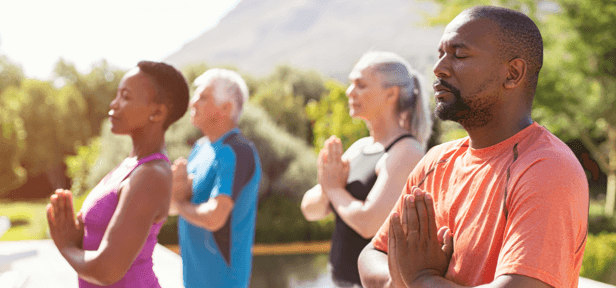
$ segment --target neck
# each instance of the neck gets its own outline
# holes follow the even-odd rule
[[[464,127],[468,134],[470,139],[470,147],[477,149],[485,148],[499,143],[513,136],[525,128],[531,125],[533,121],[529,114],[514,121],[510,121],[503,119],[493,119],[497,121],[490,121],[488,124],[481,127],[476,127],[470,128]]]
[[[400,120],[398,116],[393,113],[389,113],[383,117],[376,117],[372,119],[366,119],[365,121],[369,130],[370,134],[373,138],[375,143],[379,143],[384,146],[389,144],[393,139],[393,138],[409,132],[400,126]]]
[[[149,128],[144,128],[137,131],[131,135],[132,140],[133,144],[133,149],[131,153],[130,152],[130,157],[137,157],[138,160],[154,153],[160,152],[164,149],[165,141],[164,137],[165,131],[160,127],[151,127]]]
[[[209,141],[213,143],[217,141],[218,139],[231,130],[237,127],[237,124],[233,121],[229,119],[226,119],[215,124],[217,125],[211,125],[211,127],[206,127],[200,128],[201,132],[208,137]],[[207,128],[211,128],[212,129],[207,129]]]

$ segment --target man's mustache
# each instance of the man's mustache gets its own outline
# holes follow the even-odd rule
[[[434,81],[433,86],[437,86],[439,85],[444,87],[451,91],[452,93],[456,95],[460,95],[460,90],[456,88],[456,87],[442,79],[438,79]]]

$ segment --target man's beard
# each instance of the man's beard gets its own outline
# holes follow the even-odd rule
[[[437,79],[434,83],[435,86],[440,85],[447,88],[454,96],[454,101],[451,103],[438,102],[435,111],[435,116],[444,121],[447,120],[458,122],[463,119],[465,115],[469,113],[471,110],[470,106],[462,99],[461,95],[460,90],[455,87],[449,83],[441,79]]]
[[[466,100],[462,99],[460,90],[449,83],[441,79],[437,79],[433,85],[440,85],[449,89],[454,96],[454,101],[451,103],[446,103],[442,102],[437,104],[435,111],[435,115],[440,119],[444,121],[449,120],[457,122],[462,125],[465,129],[470,129],[485,126],[493,119],[492,108],[496,95],[493,94],[480,97],[477,94]],[[485,87],[482,86],[477,93],[481,93]],[[490,83],[494,80],[491,80],[486,83]]]

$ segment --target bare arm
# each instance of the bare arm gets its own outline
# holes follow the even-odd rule
[[[424,154],[420,143],[410,138],[402,140],[398,143],[382,158],[379,166],[378,177],[373,187],[369,193],[365,201],[358,200],[351,195],[348,191],[341,187],[332,188],[324,190],[332,205],[340,217],[352,228],[364,238],[369,238],[374,236],[385,220],[399,197],[409,175]],[[335,150],[340,148],[331,147]]]
[[[358,265],[360,277],[363,286],[367,288],[388,288],[392,286],[388,264],[388,254],[376,249],[370,242],[362,251],[358,260]]]
[[[150,162],[142,165],[135,170],[122,187],[119,193],[119,202],[97,251],[86,251],[76,246],[59,247],[60,252],[74,269],[80,277],[91,283],[99,285],[110,285],[120,280],[126,273],[145,243],[153,223],[162,218],[166,217],[169,205],[171,192],[171,170],[167,167]],[[72,211],[72,201],[69,207]]]
[[[332,211],[329,199],[322,189],[320,184],[313,187],[306,192],[303,197],[300,208],[305,218],[309,221],[316,221],[327,217]],[[362,138],[351,145],[347,151],[342,155],[341,159],[347,159],[350,152],[351,154],[356,150],[358,146],[362,146],[362,142],[369,141],[373,141],[367,138]],[[318,156],[319,161],[323,161],[326,153],[326,149],[322,149]],[[325,145],[332,141],[333,137],[330,137],[325,143]]]
[[[301,209],[304,216],[308,221],[314,221],[322,219],[329,215],[332,212],[329,200],[325,194],[322,190],[320,185],[316,185],[306,192],[303,197],[301,204]]]
[[[211,231],[217,231],[224,226],[234,206],[233,200],[228,195],[218,195],[217,197],[211,198],[206,202],[199,204],[193,204],[187,200],[175,202],[178,214],[192,224]]]

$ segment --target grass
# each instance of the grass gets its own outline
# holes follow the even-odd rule
[[[31,202],[12,202],[0,203],[0,216],[7,216],[13,224],[11,228],[4,234],[0,237],[0,241],[38,240],[43,239],[48,239],[48,227],[45,208],[49,201],[35,201]],[[74,203],[77,212],[80,209],[85,199],[85,195],[80,197],[76,197]]]
[[[43,239],[47,238],[47,223],[45,210],[46,202],[14,202],[10,203],[0,203],[0,216],[7,216],[13,224],[11,228],[7,230],[5,234],[0,237],[0,241],[34,240]],[[20,223],[20,225],[15,225],[16,223]]]

